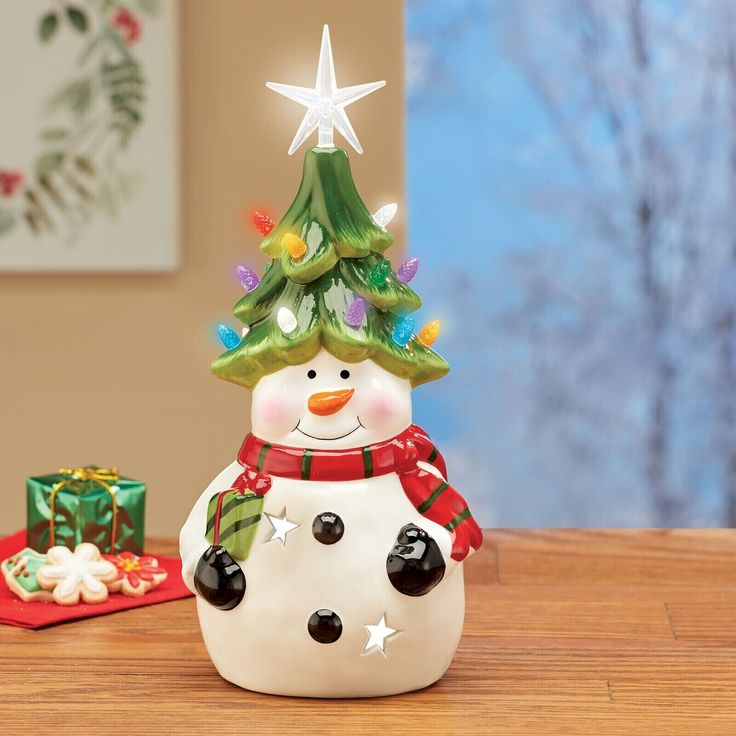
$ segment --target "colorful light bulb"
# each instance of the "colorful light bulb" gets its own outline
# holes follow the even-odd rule
[[[237,347],[240,343],[241,339],[234,330],[224,324],[220,324],[217,329],[219,338],[227,350],[231,350]]]
[[[426,324],[420,331],[417,336],[420,343],[426,347],[431,347],[439,335],[440,333],[441,324],[439,320],[433,320]]]
[[[264,267],[264,274],[268,272],[270,269],[272,265],[272,261],[271,263],[270,261],[266,263]]]
[[[298,327],[298,322],[292,311],[286,307],[281,307],[277,313],[277,323],[282,332],[287,335],[292,333]]]
[[[395,203],[390,203],[383,206],[372,215],[374,222],[381,227],[386,227],[394,218],[398,210],[398,205]]]
[[[392,336],[393,341],[398,345],[404,348],[412,336],[414,328],[414,319],[410,316],[406,316],[399,319],[396,324]]]
[[[248,292],[252,291],[260,284],[260,279],[256,273],[247,266],[241,265],[237,265],[236,272],[239,280],[244,289]]]
[[[286,233],[282,238],[282,245],[289,253],[294,260],[299,260],[304,257],[307,251],[307,244],[298,236],[292,233]]]
[[[267,215],[255,209],[252,214],[252,220],[254,224],[264,237],[270,234],[270,232],[274,229],[275,225],[274,221]]]
[[[407,260],[400,266],[396,273],[398,278],[402,283],[407,284],[413,279],[417,272],[419,265],[419,258],[415,257]]]
[[[392,272],[391,262],[387,259],[383,259],[373,266],[369,274],[369,278],[372,284],[376,286],[383,286]]]
[[[366,305],[364,300],[357,296],[350,304],[345,311],[344,317],[346,324],[354,328],[359,328],[362,324],[364,320],[366,311]]]

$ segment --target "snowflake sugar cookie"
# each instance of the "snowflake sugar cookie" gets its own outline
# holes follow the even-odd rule
[[[40,567],[37,573],[38,582],[44,589],[52,590],[53,600],[60,605],[76,605],[81,598],[85,603],[102,603],[108,598],[107,583],[116,579],[116,570],[113,564],[101,558],[98,548],[90,543],[81,543],[72,551],[62,546],[54,546],[46,552],[50,564]]]
[[[117,578],[107,584],[110,592],[122,592],[125,596],[137,597],[142,596],[165,580],[167,576],[167,571],[160,567],[157,559],[150,555],[138,556],[128,551],[124,551],[117,555],[103,554],[104,559],[112,563],[116,569]]]

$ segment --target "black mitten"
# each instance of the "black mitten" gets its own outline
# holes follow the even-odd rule
[[[229,554],[224,547],[217,545],[211,545],[202,556],[198,562],[194,574],[194,585],[196,590],[201,597],[213,606],[221,610],[229,610],[235,608],[243,599],[246,589],[246,582],[244,573],[239,565]]]
[[[402,594],[412,596],[422,596],[430,592],[443,578],[446,566],[438,544],[425,531],[414,525],[403,526],[398,535],[396,544],[388,556],[386,566],[389,579],[394,588]]]

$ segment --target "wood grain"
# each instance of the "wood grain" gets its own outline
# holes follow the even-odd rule
[[[453,665],[441,682],[421,692],[377,700],[325,701],[265,696],[237,689],[219,678],[205,653],[191,598],[35,632],[0,626],[0,733],[109,734],[274,734],[297,733],[342,734],[562,734],[571,735],[642,734],[646,736],[736,734],[736,533],[729,531],[491,530],[484,549],[467,563],[467,610],[465,634]],[[174,553],[174,540],[155,539],[148,548],[159,553]]]

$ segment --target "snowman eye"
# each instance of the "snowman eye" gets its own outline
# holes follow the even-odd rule
[[[350,373],[348,370],[344,369],[340,372],[340,377],[343,379],[347,379],[350,377]]]
[[[315,370],[311,369],[307,372],[307,377],[310,379],[315,379],[317,374]]]

